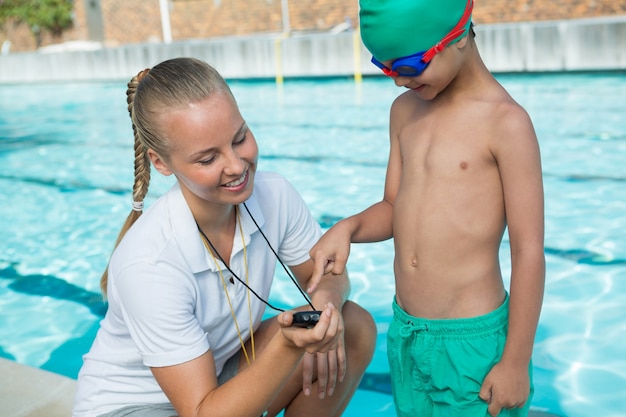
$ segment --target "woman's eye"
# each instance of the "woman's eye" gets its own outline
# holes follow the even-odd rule
[[[247,133],[244,133],[241,137],[233,142],[234,145],[238,145],[244,143],[247,137]]]
[[[207,158],[199,161],[197,162],[202,165],[207,165],[211,164],[214,160],[215,158],[213,157],[209,157],[211,158]]]

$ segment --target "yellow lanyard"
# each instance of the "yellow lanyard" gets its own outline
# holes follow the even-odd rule
[[[251,363],[238,323],[236,316],[227,288],[226,281],[224,277],[223,272],[219,265],[206,237],[204,234],[200,233],[204,244],[207,250],[214,262],[218,270],[229,305],[231,314],[235,323],[242,350],[249,366]],[[249,279],[247,257],[247,252],[239,212],[235,205],[235,210],[237,217],[237,222],[239,226],[240,235],[242,240],[243,253],[244,261],[246,286],[249,287]],[[255,361],[255,349],[253,325],[252,319],[251,300],[250,291],[248,287],[247,292],[248,305],[250,324],[250,335],[252,355],[252,361]]]

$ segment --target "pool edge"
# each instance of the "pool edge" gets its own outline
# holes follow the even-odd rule
[[[74,400],[76,381],[70,378],[44,370],[27,366],[5,358],[0,358],[0,402],[2,406],[4,415],[14,417],[70,417]]]

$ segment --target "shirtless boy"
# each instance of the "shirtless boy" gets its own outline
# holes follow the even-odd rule
[[[393,305],[394,317],[388,332],[388,354],[397,416],[527,416],[532,394],[531,355],[542,303],[545,274],[543,192],[539,147],[530,117],[492,76],[478,53],[471,24],[472,0],[360,0],[360,24],[362,40],[372,54],[372,61],[399,87],[408,89],[395,100],[390,110],[390,149],[383,200],[331,227],[310,253],[316,264],[315,280],[328,273],[340,274],[346,265],[351,242],[379,242],[393,237],[395,248],[394,270],[396,289]],[[499,249],[507,226],[510,244],[511,270],[509,291],[505,288],[499,262]]]

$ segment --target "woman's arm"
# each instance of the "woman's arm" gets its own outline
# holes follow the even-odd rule
[[[306,350],[315,352],[323,349],[336,335],[340,318],[338,310],[329,305],[324,311],[317,326],[310,330],[291,327],[292,312],[281,313],[277,319],[282,330],[275,333],[263,351],[252,364],[244,369],[223,385],[218,386],[213,354],[209,351],[194,360],[172,366],[151,368],[153,375],[176,410],[180,417],[221,416],[257,417],[265,411],[299,364]]]

